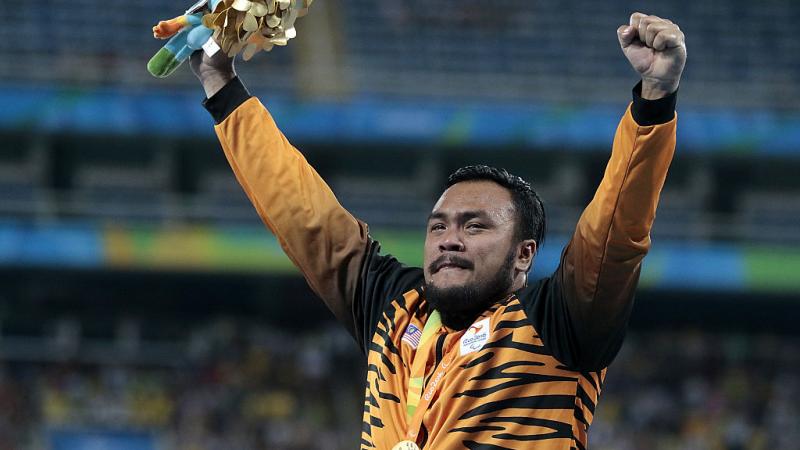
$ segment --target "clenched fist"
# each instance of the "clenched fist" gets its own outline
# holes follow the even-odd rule
[[[642,97],[646,99],[658,99],[670,94],[677,89],[685,65],[687,54],[684,35],[678,26],[669,20],[658,17],[637,12],[631,15],[629,25],[620,26],[617,31],[619,41],[623,52],[633,67],[642,76]]]

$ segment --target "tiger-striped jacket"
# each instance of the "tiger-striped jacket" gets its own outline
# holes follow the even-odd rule
[[[424,449],[586,449],[587,435],[607,368],[621,346],[642,261],[650,246],[649,235],[659,197],[675,147],[675,94],[655,102],[641,99],[634,88],[634,99],[618,126],[609,163],[594,198],[584,212],[554,274],[493,305],[475,323],[488,320],[488,336],[483,336],[477,350],[464,351],[454,340],[464,341],[466,332],[440,328],[429,356],[429,376],[449,348],[459,352],[424,417],[417,444]],[[422,329],[429,313],[424,296],[422,269],[405,266],[389,255],[380,255],[380,245],[369,235],[367,225],[353,217],[338,202],[327,185],[279,130],[267,111],[236,78],[204,104],[217,122],[215,129],[232,169],[260,216],[313,289],[358,342],[368,358],[361,449],[389,450],[406,436],[406,397],[414,348],[413,339],[403,339],[409,330]]]

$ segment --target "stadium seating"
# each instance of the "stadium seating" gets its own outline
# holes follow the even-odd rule
[[[76,449],[93,440],[114,443],[114,448],[149,450],[156,448],[210,450],[233,448],[284,450],[350,449],[356,445],[360,404],[360,365],[349,337],[337,329],[292,334],[263,324],[217,320],[193,328],[172,346],[174,354],[162,360],[116,362],[92,359],[87,351],[79,349],[74,358],[57,360],[6,360],[0,367],[0,443],[5,448],[53,448]],[[590,438],[591,447],[603,450],[650,448],[792,449],[799,438],[797,405],[799,398],[797,338],[766,334],[753,337],[737,334],[702,333],[696,330],[652,331],[632,334],[609,373]],[[13,349],[13,340],[0,347],[7,352]]]
[[[599,3],[586,0],[569,3],[526,0],[500,0],[489,5],[475,0],[448,0],[431,5],[418,0],[403,0],[384,5],[364,0],[342,0],[323,11],[336,35],[324,37],[343,42],[336,78],[349,80],[354,94],[430,96],[503,100],[537,100],[563,103],[618,102],[630,86],[633,75],[619,54],[615,30],[639,4],[620,0]],[[32,81],[71,84],[95,83],[136,88],[143,86],[191,86],[191,76],[185,70],[166,81],[153,80],[144,69],[145,62],[161,44],[149,37],[151,27],[160,19],[177,16],[185,6],[150,0],[125,1],[57,0],[45,3],[21,2],[8,10],[7,22],[14,25],[0,29],[0,58],[15,63],[0,65],[0,82],[28,83]],[[794,56],[800,52],[793,26],[800,17],[800,10],[794,2],[774,1],[766,4],[740,0],[703,2],[661,2],[649,12],[673,18],[689,36],[691,63],[685,75],[683,102],[688,105],[727,105],[773,108],[795,108],[800,102],[800,61]],[[295,55],[315,40],[308,39],[309,44],[294,42],[287,48],[276,50],[247,64],[251,86],[297,93],[305,88],[295,83],[298,73],[315,70],[314,60],[302,59],[309,66],[297,67]],[[299,22],[300,36],[315,32]]]

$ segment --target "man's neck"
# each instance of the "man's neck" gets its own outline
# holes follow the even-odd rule
[[[494,305],[508,299],[513,293],[505,295],[500,300],[491,302],[485,305],[482,305],[471,310],[465,311],[459,311],[449,312],[439,311],[443,325],[453,330],[458,331],[465,330],[471,325],[487,310]]]
[[[467,329],[480,315],[487,308],[483,308],[478,312],[471,311],[469,312],[454,312],[448,313],[440,311],[441,319],[443,325],[455,331],[459,331]]]

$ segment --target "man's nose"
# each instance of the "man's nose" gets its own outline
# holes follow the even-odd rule
[[[442,239],[439,243],[439,250],[443,252],[448,251],[464,252],[464,244],[459,232],[455,231],[448,231],[446,235],[442,237]]]

